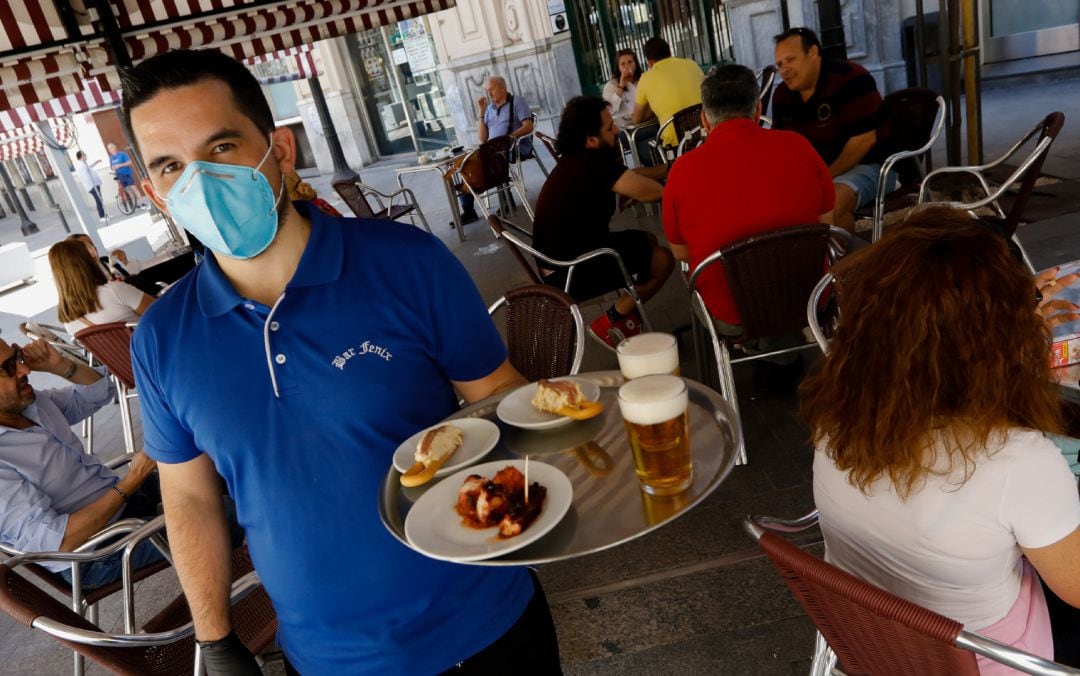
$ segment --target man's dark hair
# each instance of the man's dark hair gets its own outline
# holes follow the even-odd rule
[[[584,151],[587,138],[591,136],[599,136],[603,119],[602,112],[608,108],[608,103],[602,98],[594,96],[579,96],[571,99],[566,105],[562,113],[557,135],[556,144],[560,154],[569,155],[577,154]]]
[[[130,131],[131,111],[165,89],[171,89],[192,85],[207,79],[218,79],[230,87],[236,107],[264,134],[270,134],[275,128],[273,115],[257,80],[244,65],[216,50],[206,49],[202,50],[177,50],[166,52],[151,58],[133,67],[121,71],[123,96],[122,103],[122,115]],[[132,130],[131,137],[138,151],[138,140]],[[221,102],[206,102],[206,105],[221,105]]]
[[[666,41],[659,37],[654,37],[646,41],[643,50],[646,60],[650,62],[656,62],[672,56],[670,47]]]
[[[809,51],[811,47],[817,47],[820,55],[822,48],[819,38],[813,30],[805,27],[794,27],[786,30],[778,35],[774,36],[774,42],[777,44],[794,36],[799,36],[804,53]]]
[[[752,118],[756,110],[759,94],[759,89],[756,76],[748,67],[735,64],[715,66],[703,81],[701,87],[702,105],[710,125],[716,125],[733,118]]]
[[[76,160],[80,160],[84,159],[85,155],[83,151],[79,150],[76,153]]]

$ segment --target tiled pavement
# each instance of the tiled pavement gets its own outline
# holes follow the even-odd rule
[[[812,627],[740,526],[741,517],[750,512],[797,516],[811,508],[810,453],[805,430],[795,416],[795,395],[755,395],[747,369],[736,370],[749,465],[737,469],[707,501],[670,525],[624,546],[569,562],[544,566],[540,572],[558,629],[565,671],[569,674],[795,674],[806,670],[812,646]],[[1064,108],[1069,120],[1046,165],[1045,173],[1066,179],[1031,207],[1040,220],[1019,232],[1038,267],[1080,258],[1079,215],[1080,143],[1080,80],[988,91],[984,98],[987,157],[1005,149],[1047,111]],[[433,229],[464,263],[488,302],[527,279],[482,223],[467,226],[468,241],[461,243],[446,225],[450,217],[441,188],[428,173],[419,175],[414,185]],[[0,674],[64,674],[70,667],[70,653],[41,635],[0,616]],[[40,259],[38,284],[0,293],[0,334],[11,337],[20,314],[32,313],[44,321],[55,321],[46,264]],[[682,283],[673,278],[648,306],[657,329],[670,331],[689,323]],[[98,452],[108,458],[120,452],[122,445],[115,405],[98,416]],[[143,584],[139,594],[161,600],[176,592],[176,581],[169,573]],[[383,189],[395,186],[393,161],[360,170],[365,180]],[[614,357],[590,342],[583,370],[615,368]],[[644,227],[659,233],[657,218],[626,212],[617,218],[616,227]],[[42,221],[43,233],[35,238],[31,248],[42,248],[65,234],[59,226]],[[0,220],[0,240],[11,241],[19,230],[11,218]],[[526,169],[532,199],[543,179],[532,163]],[[812,530],[799,541],[820,554],[820,535]],[[327,176],[310,178],[323,195],[331,195]],[[684,373],[693,376],[689,344],[683,343]],[[115,602],[101,611],[107,625],[119,616]],[[280,663],[270,658],[265,673],[282,674]],[[596,316],[602,305],[586,306],[586,319]],[[778,195],[783,192],[783,171],[776,173]]]

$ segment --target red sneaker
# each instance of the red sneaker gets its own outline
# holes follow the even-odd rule
[[[588,330],[591,336],[613,352],[620,342],[626,338],[640,334],[642,330],[642,324],[640,316],[636,309],[613,324],[608,317],[606,312],[600,315],[597,319],[590,323]]]

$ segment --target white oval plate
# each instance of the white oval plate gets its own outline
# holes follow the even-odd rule
[[[537,410],[531,403],[538,387],[537,383],[531,383],[517,389],[501,400],[496,410],[498,418],[509,425],[530,430],[542,430],[558,428],[573,422],[571,418]],[[600,394],[600,387],[592,381],[573,377],[553,378],[553,381],[570,380],[576,382],[581,389],[586,399],[590,401],[598,401]]]
[[[436,478],[446,476],[475,462],[487,455],[496,445],[500,437],[499,427],[494,423],[483,418],[462,418],[442,422],[418,432],[400,444],[393,455],[393,467],[403,474],[415,464],[415,451],[420,440],[428,430],[447,424],[451,424],[461,429],[463,436],[462,444],[435,474]]]
[[[469,475],[478,474],[490,479],[495,473],[509,465],[524,473],[525,460],[504,460],[485,463],[460,471],[429,488],[417,501],[407,514],[404,525],[405,535],[412,547],[428,557],[441,560],[459,562],[477,561],[492,558],[515,551],[535,541],[553,529],[565,515],[571,504],[573,491],[570,481],[562,471],[548,464],[529,461],[529,482],[538,482],[548,490],[541,512],[534,522],[520,535],[505,539],[498,538],[498,528],[477,529],[464,525],[460,516],[455,509],[460,488]]]

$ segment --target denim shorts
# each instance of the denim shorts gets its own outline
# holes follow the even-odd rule
[[[860,164],[834,178],[834,183],[846,185],[855,192],[858,200],[856,209],[862,208],[870,204],[875,198],[879,173],[881,168],[881,164]],[[886,194],[895,189],[898,178],[895,171],[891,171],[887,177]]]

